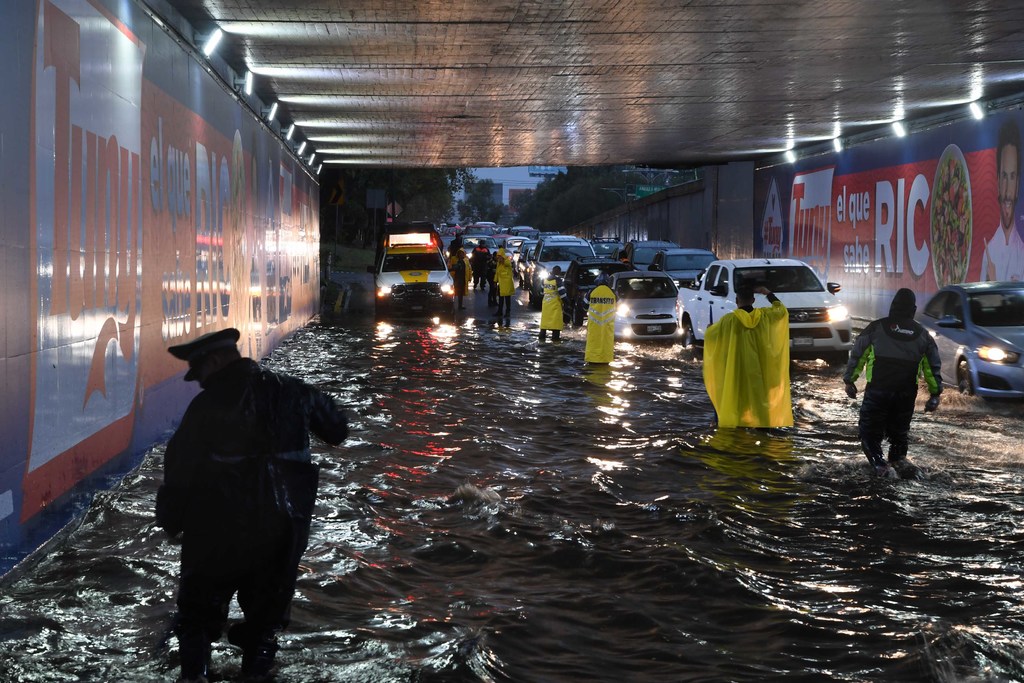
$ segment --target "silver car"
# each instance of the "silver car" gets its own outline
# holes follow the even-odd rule
[[[611,287],[616,296],[617,308],[615,318],[615,338],[623,340],[649,340],[678,341],[681,330],[679,323],[680,311],[677,288],[672,278],[664,273],[653,271],[625,271],[612,274]]]
[[[1024,366],[1021,361],[1024,350],[1024,282],[983,282],[950,285],[939,290],[917,314],[916,319],[926,327],[936,340],[942,364],[943,383],[958,387],[961,392],[989,398],[1024,398]]]

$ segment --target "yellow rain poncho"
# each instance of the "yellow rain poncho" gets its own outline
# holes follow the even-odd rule
[[[585,356],[585,361],[589,363],[610,363],[614,356],[614,337],[616,298],[613,291],[606,285],[599,285],[589,295],[588,317]]]
[[[552,277],[543,282],[543,295],[540,328],[544,330],[562,330],[564,326],[562,301],[560,294],[561,282]]]
[[[705,340],[703,369],[706,388],[717,413],[719,427],[777,427],[792,426],[793,420],[789,373],[789,340],[788,311],[781,302],[775,301],[770,308],[756,308],[751,312],[740,309],[730,312],[708,327]]]
[[[512,296],[515,292],[511,259],[506,253],[505,248],[499,248],[497,258],[496,273],[495,278],[498,285],[498,292],[499,296]]]

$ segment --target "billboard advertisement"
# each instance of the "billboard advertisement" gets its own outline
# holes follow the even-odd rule
[[[955,282],[1024,279],[1024,210],[1020,205],[1020,134],[1024,118],[1017,110],[995,113],[980,121],[970,119],[911,135],[852,147],[841,152],[756,170],[755,179],[755,256],[799,258],[811,264],[823,279],[842,284],[842,297],[856,317],[869,319],[886,315],[890,298],[899,287],[907,287],[918,293],[919,305],[940,287]]]
[[[319,191],[315,178],[291,155],[277,136],[192,54],[136,4],[95,0],[40,0],[35,3],[11,3],[0,10],[9,36],[4,55],[23,72],[12,79],[11,101],[24,103],[19,115],[3,114],[4,138],[25,143],[8,145],[3,153],[4,179],[20,168],[26,187],[8,181],[0,185],[5,270],[4,443],[0,448],[0,573],[70,518],[73,495],[87,495],[111,473],[125,470],[175,423],[196,388],[180,381],[185,368],[166,352],[167,347],[228,326],[240,329],[242,353],[258,359],[317,312],[319,301]]]

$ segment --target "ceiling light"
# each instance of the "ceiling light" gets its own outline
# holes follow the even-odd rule
[[[969,108],[972,115],[976,120],[980,120],[984,118],[985,114],[983,109],[980,104],[976,101],[970,103]]]
[[[253,86],[253,74],[251,71],[247,71],[245,75],[244,86],[244,92],[247,96],[252,94]]]
[[[210,57],[216,49],[217,46],[223,37],[223,31],[219,28],[217,28],[207,37],[203,46],[202,50],[205,56]]]
[[[308,165],[312,166],[316,157],[316,153],[314,151],[310,156],[308,160]]]
[[[285,140],[291,140],[292,137],[294,133],[296,127],[295,123],[292,123],[287,130],[286,136]]]
[[[892,125],[893,130],[897,137],[905,137],[907,133],[905,127],[901,121],[894,121]]]
[[[267,112],[266,117],[268,122],[273,122],[276,116],[277,111],[278,107],[278,102],[275,101],[271,106]]]
[[[795,163],[797,156],[793,150],[786,150],[785,155],[786,160],[790,163]]]
[[[297,151],[297,155],[301,157],[304,151],[307,144],[308,143],[304,140],[299,146]]]
[[[843,151],[843,143],[841,138],[837,137],[833,139],[833,147],[836,153]]]
[[[322,163],[318,166],[317,170],[317,174],[319,175],[323,167],[323,163]]]

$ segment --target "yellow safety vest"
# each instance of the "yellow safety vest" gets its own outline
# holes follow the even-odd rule
[[[591,363],[609,363],[613,360],[614,352],[614,334],[616,303],[616,298],[613,291],[607,285],[600,285],[591,292],[589,301],[585,356],[585,361]]]
[[[549,278],[543,282],[543,292],[542,311],[540,327],[544,330],[562,330],[564,326],[562,302],[558,292],[558,282],[553,278]]]

